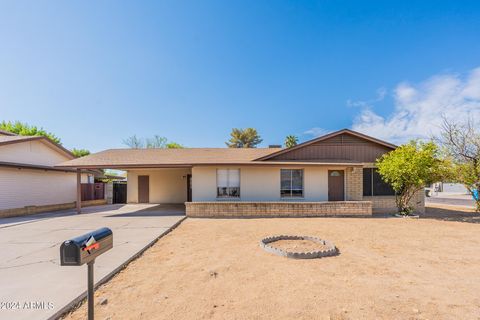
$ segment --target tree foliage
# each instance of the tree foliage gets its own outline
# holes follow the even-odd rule
[[[179,149],[184,148],[184,146],[178,143],[174,142],[168,142],[167,144],[166,142],[165,148],[170,149]]]
[[[298,137],[297,137],[294,135],[289,135],[285,138],[285,142],[284,143],[286,148],[289,148],[297,145],[298,143]]]
[[[140,138],[134,135],[128,138],[123,140],[123,143],[129,147],[135,149],[154,148],[163,149],[168,148],[166,149],[179,148],[185,148],[181,144],[171,141],[169,142],[167,138],[157,135],[156,135],[151,138],[145,138],[147,139]]]
[[[416,192],[420,192],[426,185],[439,181],[441,181],[450,176],[450,167],[449,162],[440,158],[438,148],[436,144],[432,142],[427,142],[411,141],[410,143],[400,146],[395,150],[385,154],[377,160],[378,170],[384,181],[390,184],[396,193],[396,204],[398,209],[401,214],[410,214],[413,209],[409,203]]]
[[[437,139],[443,147],[443,151],[454,161],[454,174],[451,181],[461,183],[466,187],[472,195],[475,190],[480,193],[480,132],[477,126],[470,120],[463,123],[456,123],[444,118],[441,135]],[[480,199],[476,198],[476,209],[480,212]]]
[[[230,135],[231,136],[229,140],[226,144],[229,148],[254,148],[263,141],[258,133],[256,129],[252,128],[238,129],[240,128],[233,128]]]
[[[90,151],[86,149],[79,149],[73,148],[71,151],[74,156],[78,158],[81,157],[86,156],[90,154]]]
[[[57,136],[50,132],[48,132],[42,128],[17,121],[13,122],[9,121],[2,121],[0,124],[0,130],[2,130],[17,134],[23,136],[43,136],[58,144],[61,144],[61,140]]]
[[[62,146],[61,139],[52,133],[45,130],[36,126],[25,123],[18,121],[13,122],[9,121],[2,121],[0,124],[0,130],[2,130],[16,134],[22,136],[43,136]],[[90,154],[90,151],[86,149],[79,149],[73,148],[71,151],[75,157],[81,157]]]

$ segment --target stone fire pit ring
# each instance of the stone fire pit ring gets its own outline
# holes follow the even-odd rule
[[[260,245],[265,251],[281,256],[294,259],[310,259],[319,258],[337,255],[338,251],[334,244],[326,240],[323,240],[317,237],[307,236],[277,235],[279,236],[272,236],[264,238],[260,241]],[[281,240],[307,240],[318,243],[327,247],[326,249],[315,251],[304,251],[306,252],[289,251],[274,247],[269,244]]]

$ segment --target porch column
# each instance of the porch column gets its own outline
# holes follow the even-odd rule
[[[77,185],[76,204],[76,208],[77,214],[80,214],[81,212],[81,169],[77,169]]]
[[[345,172],[346,174],[345,180],[346,186],[346,195],[345,200],[350,201],[359,201],[363,200],[363,168],[358,166],[353,167],[347,167]]]

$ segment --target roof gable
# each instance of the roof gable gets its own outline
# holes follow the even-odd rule
[[[16,135],[8,136],[0,135],[0,147],[8,145],[25,143],[28,142],[37,141],[43,144],[54,151],[60,154],[69,159],[74,159],[75,157],[71,152],[62,146],[52,141],[46,137],[42,136],[24,136]]]
[[[396,148],[396,146],[387,142],[371,137],[349,129],[343,129],[305,142],[293,147],[281,150],[257,159],[255,161],[263,161],[267,160],[272,161],[287,161],[340,160],[344,160],[362,162],[374,162],[379,156]]]
[[[8,131],[0,130],[0,136],[15,136],[18,134],[13,133]]]

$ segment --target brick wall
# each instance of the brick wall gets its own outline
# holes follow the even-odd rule
[[[356,167],[354,168],[350,167],[345,170],[346,195],[346,201],[361,201],[363,197],[363,173],[362,168]]]
[[[372,207],[373,213],[395,213],[398,211],[395,202],[395,196],[368,196],[364,197],[363,196],[363,200],[372,202]],[[425,213],[425,193],[422,189],[414,195],[410,201],[410,205],[414,207],[414,213]]]
[[[17,208],[7,209],[0,210],[0,218],[22,216],[36,214],[38,213],[51,212],[62,210],[72,209],[76,207],[76,202],[72,202],[66,203],[47,205],[37,206],[26,206],[21,208]],[[96,200],[82,201],[82,207],[104,205],[107,203],[107,199],[100,199]]]
[[[223,202],[220,201],[216,202],[186,202],[186,215],[190,217],[278,217],[331,216],[370,216],[372,213],[372,203],[368,201],[349,201],[327,202],[232,202],[228,201]]]

